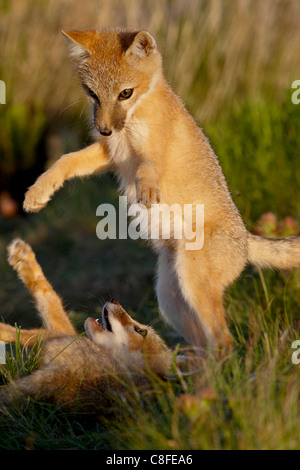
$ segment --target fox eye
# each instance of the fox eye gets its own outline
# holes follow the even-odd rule
[[[100,103],[100,101],[98,97],[89,87],[85,87],[85,89],[89,96],[95,101],[99,103]]]
[[[132,95],[133,93],[133,89],[124,89],[119,95],[119,100],[125,100],[129,99]]]
[[[134,330],[144,338],[146,337],[147,333],[147,329],[142,329],[136,326],[134,326]]]

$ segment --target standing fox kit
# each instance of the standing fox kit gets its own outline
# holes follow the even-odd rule
[[[165,377],[170,370],[172,353],[152,328],[138,323],[131,318],[115,300],[106,303],[102,312],[102,324],[90,316],[85,322],[86,336],[78,335],[62,306],[62,302],[45,277],[30,246],[20,240],[15,240],[9,247],[9,261],[33,296],[40,316],[45,325],[45,329],[20,330],[20,344],[32,347],[38,338],[42,342],[40,367],[30,375],[20,379],[5,387],[0,387],[0,405],[6,405],[23,395],[33,398],[47,398],[59,403],[67,404],[69,408],[79,407],[89,411],[103,413],[111,410],[113,394],[125,394],[130,382],[141,386],[147,384],[147,372],[151,371],[160,376]],[[6,343],[16,341],[16,328],[0,322],[0,340]]]
[[[24,205],[26,211],[37,212],[46,205],[55,191],[63,185],[64,181],[72,178],[114,170],[119,178],[121,186],[130,203],[139,202],[149,207],[155,203],[174,204],[204,204],[205,219],[204,226],[204,244],[201,250],[186,250],[186,239],[173,239],[153,241],[158,254],[158,267],[156,289],[159,306],[162,316],[190,343],[198,347],[206,343],[213,347],[226,348],[232,346],[232,339],[226,324],[223,303],[223,291],[237,278],[248,262],[260,266],[287,269],[300,265],[300,237],[290,237],[283,240],[270,240],[250,234],[246,229],[229,191],[219,163],[208,141],[167,83],[163,75],[162,60],[154,39],[147,31],[138,32],[115,30],[88,30],[63,32],[68,41],[79,76],[93,109],[95,127],[99,134],[98,142],[82,150],[62,156],[50,169],[40,176],[26,194]]]

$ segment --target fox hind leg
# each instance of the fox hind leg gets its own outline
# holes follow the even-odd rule
[[[176,267],[181,293],[198,317],[206,337],[208,343],[211,348],[221,350],[225,352],[232,349],[233,345],[233,341],[225,319],[225,313],[223,303],[224,284],[227,283],[227,273],[224,273],[212,259],[207,257],[204,250],[194,252],[183,250],[177,252]]]
[[[233,341],[225,320],[225,314],[223,306],[223,293],[220,287],[212,282],[205,270],[201,270],[201,265],[194,255],[188,254],[180,258],[166,249],[163,249],[159,256],[157,284],[156,289],[159,306],[163,317],[191,344],[197,348],[203,348],[208,345],[212,348],[216,348],[226,351],[232,349]],[[196,266],[194,261],[198,262]]]
[[[175,268],[175,264],[172,253],[168,249],[164,249],[159,253],[156,287],[156,291],[160,312],[162,316],[177,332],[183,336],[186,341],[196,347],[200,355],[202,349],[205,345],[206,341],[205,334],[198,317],[189,304],[184,298],[182,294],[177,274]]]
[[[67,334],[76,334],[76,330],[70,321],[64,309],[60,298],[47,280],[40,266],[37,261],[34,253],[29,245],[20,239],[16,239],[8,246],[8,260],[10,264],[16,271],[21,279],[27,287],[34,298],[36,302],[37,309],[41,318],[45,325],[46,329]]]

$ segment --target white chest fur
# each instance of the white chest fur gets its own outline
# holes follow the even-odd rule
[[[121,185],[121,191],[127,195],[130,203],[136,202],[136,174],[139,163],[142,161],[142,156],[145,152],[145,147],[148,136],[148,125],[143,121],[135,119],[133,115],[122,131],[113,133],[108,139],[108,144],[110,156],[114,163]]]
[[[126,131],[124,130],[118,132],[113,132],[113,134],[109,137],[108,142],[109,152],[111,157],[115,164],[121,163],[127,161],[130,157],[131,152],[130,151],[130,146]]]
[[[115,166],[117,175],[120,183],[120,189],[128,198],[130,203],[135,202],[136,198],[136,184],[135,186],[136,173],[138,165],[138,159],[128,137],[126,130],[125,129],[120,132],[116,132],[111,135],[108,140],[108,144],[110,156]]]

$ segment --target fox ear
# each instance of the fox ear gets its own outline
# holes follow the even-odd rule
[[[76,59],[82,59],[87,58],[91,55],[92,51],[92,47],[94,43],[95,37],[95,31],[91,30],[79,31],[62,31],[61,32],[67,40],[69,44],[71,51],[71,55]]]
[[[127,50],[126,53],[127,56],[134,56],[138,58],[143,58],[149,56],[157,50],[156,41],[149,33],[145,31],[140,31],[142,32],[137,33],[133,41]]]

